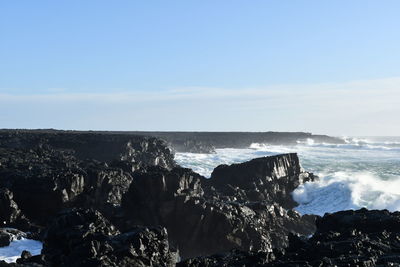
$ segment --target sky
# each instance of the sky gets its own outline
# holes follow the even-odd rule
[[[400,1],[339,0],[331,1],[298,0],[294,1],[237,0],[167,1],[104,1],[100,0],[16,1],[0,1],[0,128],[47,128],[85,130],[166,130],[189,131],[302,131],[340,136],[400,135],[400,16]]]

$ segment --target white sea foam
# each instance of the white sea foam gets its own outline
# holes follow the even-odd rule
[[[362,207],[366,207],[372,209],[388,209],[392,211],[400,210],[400,194],[397,189],[400,188],[400,179],[390,180],[383,180],[369,172],[336,172],[332,174],[321,174],[320,181],[306,183],[298,187],[293,193],[294,200],[300,204],[296,209],[303,214],[313,214],[322,215],[327,212],[332,212],[349,209],[357,209]]]
[[[269,152],[259,152],[253,149],[232,149],[216,149],[216,153],[212,154],[188,153],[176,153],[175,159],[181,166],[189,168],[206,177],[210,177],[211,174],[214,168],[221,164],[227,164],[238,163],[246,161],[256,157],[260,157],[266,155],[272,155],[277,153]]]
[[[22,251],[26,250],[30,252],[33,256],[41,254],[42,247],[42,243],[38,241],[22,238],[19,240],[15,240],[11,242],[9,246],[0,248],[0,261],[3,260],[7,262],[8,263],[16,262],[16,261],[20,256],[22,252]]]
[[[345,138],[346,144],[337,144],[317,143],[312,139],[300,141],[295,145],[283,146],[253,143],[248,149],[217,149],[215,154],[204,154],[178,153],[175,158],[180,165],[191,168],[203,175],[209,177],[213,169],[220,164],[229,164],[246,161],[253,158],[291,152],[297,152],[304,168],[316,174],[321,178],[317,181],[307,183],[297,188],[293,193],[293,198],[300,204],[296,209],[302,214],[317,214],[322,215],[326,212],[333,212],[346,209],[356,209],[362,207],[373,209],[388,209],[392,211],[400,210],[400,162],[400,138],[392,138],[388,140],[384,138]]]

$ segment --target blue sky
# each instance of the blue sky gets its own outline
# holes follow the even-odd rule
[[[38,128],[124,130],[166,130],[307,131],[337,135],[400,135],[399,112],[400,92],[400,34],[399,1],[235,1],[86,1],[1,1],[0,6],[0,128]]]

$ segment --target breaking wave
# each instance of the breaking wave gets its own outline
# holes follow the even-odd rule
[[[357,209],[362,207],[366,207],[370,209],[387,209],[391,211],[396,211],[400,210],[400,194],[398,190],[400,187],[400,179],[388,180],[383,180],[369,172],[336,172],[332,174],[322,174],[320,180],[316,182],[312,182],[301,185],[292,193],[294,200],[300,204],[296,209],[303,214],[313,214],[322,215],[327,212],[334,212],[349,209]]]
[[[387,138],[383,137],[369,138],[345,138],[343,144],[318,143],[311,139],[301,140],[294,145],[286,146],[254,143],[247,149],[217,149],[215,154],[177,153],[176,160],[182,166],[190,168],[204,176],[209,177],[213,169],[220,164],[229,164],[243,162],[258,157],[274,155],[283,153],[298,152],[303,168],[320,176],[319,180],[301,185],[292,194],[295,201],[299,203],[297,210],[303,214],[315,214],[322,215],[327,212],[333,212],[341,210],[365,207],[372,209],[387,209],[393,211],[400,210],[400,151],[400,137]]]
[[[41,254],[42,246],[43,246],[41,242],[39,241],[23,238],[19,239],[16,239],[11,242],[9,246],[0,248],[0,261],[4,261],[8,263],[12,263],[16,262],[17,259],[20,258],[21,254],[24,250],[29,251],[32,255],[32,256]]]

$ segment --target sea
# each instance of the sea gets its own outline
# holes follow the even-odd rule
[[[299,141],[294,145],[273,145],[258,143],[251,144],[248,148],[238,149],[229,148],[219,149],[214,154],[178,153],[174,157],[181,166],[192,169],[205,177],[209,177],[215,167],[221,164],[228,164],[244,162],[254,158],[294,152],[298,154],[303,169],[315,174],[320,178],[313,182],[308,182],[299,186],[292,194],[293,199],[299,204],[296,210],[302,214],[311,214],[322,215],[338,211],[365,207],[369,209],[387,209],[391,211],[400,211],[400,137],[343,137],[345,144],[316,143],[312,138],[305,141]]]
[[[0,261],[4,261],[8,263],[14,263],[21,255],[21,253],[25,250],[29,251],[31,254],[33,256],[41,254],[41,249],[42,251],[43,246],[42,242],[34,240],[24,238],[18,239],[15,238],[10,244],[9,246],[5,247],[0,247]]]

